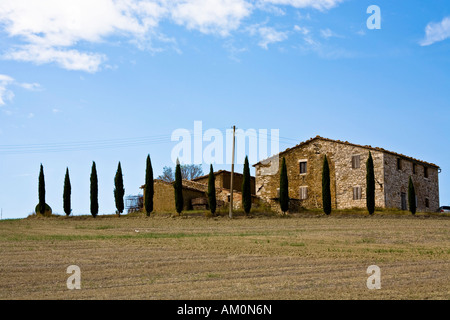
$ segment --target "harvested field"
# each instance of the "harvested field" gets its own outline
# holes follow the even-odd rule
[[[450,218],[438,215],[422,215],[414,216],[382,213],[371,217],[361,214],[340,214],[327,217],[313,212],[284,218],[261,216],[251,218],[239,217],[235,218],[173,217],[169,215],[147,217],[76,217],[36,218],[0,221],[0,299],[413,299],[450,299]],[[366,285],[367,277],[366,270],[371,264],[381,267],[381,290],[369,290]],[[70,264],[81,268],[81,290],[68,290],[66,286],[68,275],[65,271]]]

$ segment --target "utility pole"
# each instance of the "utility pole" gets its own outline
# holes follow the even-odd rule
[[[232,218],[233,216],[233,181],[234,167],[235,149],[235,126],[233,126],[233,135],[232,154],[231,175],[230,188],[230,199],[229,214],[229,218]]]

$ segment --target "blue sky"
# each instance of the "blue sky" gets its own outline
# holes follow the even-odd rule
[[[21,218],[32,212],[38,200],[37,185],[40,162],[44,165],[48,203],[56,213],[63,214],[62,195],[65,168],[69,167],[72,186],[72,205],[74,214],[89,214],[89,178],[92,161],[96,161],[99,178],[100,214],[114,213],[113,181],[118,161],[122,163],[126,194],[137,194],[144,181],[146,155],[151,154],[155,175],[161,174],[164,166],[171,165],[171,150],[177,143],[170,140],[171,133],[178,128],[193,130],[194,121],[203,121],[203,129],[217,128],[224,132],[233,125],[245,129],[279,129],[281,151],[316,135],[380,147],[437,164],[441,167],[440,182],[441,205],[450,205],[450,161],[448,124],[450,119],[450,4],[445,0],[421,1],[307,0],[119,0],[39,0],[0,0],[0,206],[3,210],[3,218]],[[381,30],[369,30],[366,23],[370,15],[366,11],[371,4],[381,8]],[[225,165],[216,165],[215,169],[230,169]]]

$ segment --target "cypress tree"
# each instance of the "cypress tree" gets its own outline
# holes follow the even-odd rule
[[[71,185],[70,181],[69,172],[68,168],[66,168],[65,180],[64,181],[63,200],[63,205],[64,211],[68,217],[71,213]]]
[[[183,202],[182,185],[182,180],[181,167],[179,162],[177,159],[177,163],[175,173],[174,189],[175,195],[175,204],[177,213],[180,215],[183,209],[184,201]]]
[[[374,165],[372,156],[370,150],[368,159],[366,163],[366,203],[369,214],[371,215],[374,213],[375,209],[375,184]]]
[[[214,214],[215,216],[216,208],[216,196],[215,181],[215,177],[212,164],[210,166],[210,171],[208,181],[208,201],[210,210],[213,216]]]
[[[42,164],[41,163],[40,168],[39,178],[38,189],[39,204],[38,206],[40,215],[41,214],[45,214],[46,209],[45,196],[45,183],[44,172]]]
[[[331,201],[330,180],[330,173],[328,160],[326,155],[325,155],[323,163],[322,180],[322,195],[323,209],[325,214],[328,215],[330,214],[332,210]]]
[[[119,162],[117,171],[114,180],[115,187],[114,192],[115,203],[117,211],[119,215],[123,212],[124,208],[124,197],[125,191],[123,181],[123,176],[122,172],[121,163]]]
[[[146,215],[149,216],[153,210],[154,185],[154,182],[152,166],[151,162],[150,155],[147,156],[146,165],[145,186],[144,195],[145,197],[144,202]]]
[[[99,207],[98,202],[98,180],[96,166],[95,162],[93,162],[92,167],[90,179],[90,207],[91,213],[94,218],[97,216]]]
[[[248,157],[246,156],[244,164],[243,174],[242,191],[242,200],[243,208],[246,215],[250,212],[252,204],[251,193],[251,188],[250,173]]]
[[[411,176],[409,179],[408,192],[408,196],[409,208],[412,214],[415,215],[416,211],[416,197],[415,188]]]
[[[288,180],[286,162],[284,157],[283,157],[281,169],[280,174],[280,195],[279,199],[281,211],[285,214],[289,207],[289,199]]]

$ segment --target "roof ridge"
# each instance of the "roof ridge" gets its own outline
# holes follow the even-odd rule
[[[280,155],[285,153],[291,150],[299,147],[318,139],[327,141],[331,142],[344,144],[369,149],[385,153],[393,154],[394,155],[412,160],[418,162],[439,168],[435,163],[431,163],[402,154],[392,151],[379,147],[373,147],[370,145],[361,145],[345,141],[338,140],[327,138],[322,137],[318,135],[315,138],[311,138],[292,147],[288,148],[283,151],[277,154]],[[275,157],[275,155],[260,161],[252,166],[255,166]]]

